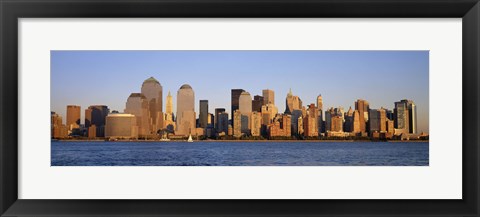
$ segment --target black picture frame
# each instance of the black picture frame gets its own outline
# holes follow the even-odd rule
[[[236,216],[432,216],[479,216],[479,150],[478,146],[479,122],[479,62],[480,6],[477,0],[221,0],[120,0],[116,1],[102,0],[98,1],[84,0],[0,0],[1,37],[0,50],[1,54],[0,93],[0,213],[4,216]],[[92,18],[143,17],[212,17],[216,18],[235,17],[275,18],[282,17],[360,17],[383,18],[387,17],[430,18],[456,17],[462,19],[462,39],[463,125],[463,172],[463,200],[457,200],[28,200],[18,199],[18,137],[18,18],[51,18],[86,17]]]

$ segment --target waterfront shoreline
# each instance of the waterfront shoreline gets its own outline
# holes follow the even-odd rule
[[[359,142],[390,142],[395,143],[399,142],[403,143],[410,142],[417,142],[428,143],[430,140],[389,140],[385,141],[379,140],[194,140],[193,143],[198,142],[246,142],[250,143],[257,142],[265,143],[272,142],[281,142],[304,143],[315,143],[330,142],[328,143],[336,142],[340,143]],[[52,141],[65,142],[152,142],[167,143],[174,142],[172,143],[179,142],[188,142],[185,140],[173,140],[169,141],[151,140],[119,140],[115,141],[95,140],[54,140]]]

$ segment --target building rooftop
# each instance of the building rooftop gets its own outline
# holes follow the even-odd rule
[[[133,114],[123,113],[110,113],[109,112],[108,117],[134,117],[134,116]]]
[[[132,94],[128,97],[141,97],[142,99],[146,99],[146,97],[141,93],[130,93]]]
[[[192,88],[189,84],[185,84],[181,86],[180,89],[192,89]]]
[[[288,94],[287,92],[287,96],[293,96],[293,94],[291,89],[290,87]]]
[[[147,79],[142,83],[155,83],[160,84],[158,80],[157,80],[153,77],[151,77]]]

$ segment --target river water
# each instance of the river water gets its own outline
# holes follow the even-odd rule
[[[126,142],[56,141],[51,143],[51,166],[58,166],[429,166],[429,142],[302,142],[298,141],[290,142],[210,142],[196,141],[192,143],[182,142]]]

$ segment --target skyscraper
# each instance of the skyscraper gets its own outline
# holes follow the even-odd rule
[[[331,123],[332,117],[336,116],[335,115],[335,112],[333,107],[332,107],[326,111],[325,112],[325,132],[331,131]]]
[[[242,92],[244,92],[244,90],[242,89],[231,89],[231,105],[232,121],[233,119],[234,111],[239,109],[239,99]]]
[[[341,120],[344,121],[344,108],[342,107],[338,107],[334,109],[335,116],[339,116],[343,119]]]
[[[250,127],[251,131],[251,135],[254,136],[260,136],[261,134],[261,127],[262,121],[261,112],[253,111],[251,114],[251,125]]]
[[[317,110],[318,112],[317,117],[317,121],[318,133],[320,133],[324,131],[324,129],[322,129],[323,123],[323,99],[321,95],[321,94],[317,96]]]
[[[409,119],[408,101],[406,100],[402,100],[398,102],[395,102],[394,112],[395,122],[394,120],[395,128],[395,134],[409,133],[410,132],[409,127],[410,126]]]
[[[299,135],[301,131],[302,133],[303,131],[303,123],[299,123],[302,122],[298,120],[302,119],[302,111],[300,110],[295,110],[292,112],[291,119],[291,129],[292,135]]]
[[[263,124],[267,125],[271,123],[272,120],[278,112],[278,108],[277,108],[272,104],[268,104],[263,106],[262,107],[262,120]]]
[[[141,88],[141,92],[146,98],[149,104],[149,114],[151,121],[151,125],[149,131],[152,134],[156,134],[158,130],[163,128],[163,118],[164,120],[163,113],[163,88],[159,81],[152,77],[150,77],[144,81]]]
[[[66,123],[67,127],[71,130],[77,128],[79,128],[80,124],[80,113],[81,107],[76,105],[67,105],[67,116]]]
[[[317,96],[317,108],[318,110],[322,110],[323,112],[323,101],[322,96],[321,94]]]
[[[360,117],[364,115],[359,115],[361,114],[357,111],[359,110],[355,110],[353,114],[353,120],[352,131],[350,132],[357,134],[357,133],[361,133],[360,122]]]
[[[51,137],[54,138],[53,133],[54,135],[54,131],[53,130],[55,126],[61,126],[63,125],[62,121],[62,117],[54,112],[51,112]]]
[[[385,132],[387,131],[387,127],[386,124],[387,126],[386,110],[382,108],[380,110],[379,108],[380,124],[380,132]]]
[[[263,100],[263,104],[261,110],[262,121],[261,134],[265,136],[268,134],[268,128],[274,118],[278,112],[278,108],[275,106],[274,91],[269,89],[264,89],[263,91],[262,89]]]
[[[242,133],[250,134],[250,121],[252,109],[252,99],[250,93],[246,92],[242,92],[239,98],[239,110],[241,114],[241,129]],[[236,125],[235,127],[234,125],[234,131],[235,129]]]
[[[304,127],[303,128],[304,132],[304,136],[309,137],[314,137],[318,136],[317,128],[316,124],[317,125],[316,119],[315,117],[311,117],[308,113],[307,116],[302,119]]]
[[[220,133],[222,132],[228,135],[229,117],[228,113],[224,112],[220,112],[215,116],[217,121],[216,122],[215,124],[217,125],[217,132]]]
[[[233,136],[237,137],[241,137],[242,133],[241,131],[242,127],[242,117],[241,113],[238,109],[236,110],[235,111],[233,117]]]
[[[417,132],[417,117],[416,106],[412,100],[403,99],[402,101],[396,102],[395,103],[394,113],[395,127],[396,128],[398,133],[405,133],[416,134]]]
[[[208,124],[208,100],[200,100],[199,103],[200,101],[199,107],[200,105],[199,112],[199,124],[200,128],[206,128]]]
[[[355,111],[356,109],[359,113],[359,116],[360,132],[365,133],[367,129],[366,124],[366,123],[368,119],[369,104],[366,100],[360,99],[358,99],[355,103]]]
[[[177,93],[177,112],[176,116],[177,116],[176,122],[177,128],[175,134],[180,135],[189,135],[190,133],[194,133],[196,124],[196,117],[194,109],[195,99],[194,92],[191,86],[187,84],[183,84],[180,88]]]
[[[274,119],[272,124],[270,124],[269,135],[271,137],[290,137],[291,135],[291,115],[287,114],[278,114]]]
[[[417,134],[417,115],[416,106],[412,100],[407,100],[407,107],[409,111],[409,133],[413,134]]]
[[[311,103],[308,107],[307,113],[312,117],[315,117],[316,119],[317,115],[317,109],[315,105],[316,104]]]
[[[284,113],[287,114],[292,114],[293,111],[301,109],[302,105],[302,101],[301,100],[298,96],[294,96],[290,88],[288,95],[287,93],[286,102],[286,108]]]
[[[266,90],[262,90],[263,99],[264,101],[263,105],[271,104],[275,104],[274,93],[274,91],[273,90],[265,89]]]
[[[318,112],[316,107],[313,103],[308,106],[308,109],[306,113],[306,117],[303,119],[305,136],[311,137],[315,137],[319,135],[318,128],[318,123],[317,116]]]
[[[267,127],[271,122],[272,124],[272,120],[278,112],[278,108],[274,105],[272,104],[262,105],[262,134],[265,135],[267,134]]]
[[[85,108],[84,124],[85,127],[87,128],[91,126],[92,124],[91,125],[92,115],[92,109],[88,108],[86,110]]]
[[[126,104],[125,110],[124,111],[125,113],[134,115],[136,120],[136,126],[138,126],[138,134],[142,136],[148,135],[150,134],[150,130],[149,103],[147,99],[143,94],[139,93],[132,93],[128,98]]]
[[[386,115],[387,119],[392,120],[396,119],[394,117],[394,112],[391,110],[385,109],[386,111]]]
[[[104,137],[104,132],[106,121],[106,116],[108,115],[109,111],[108,107],[105,105],[91,105],[85,111],[85,127],[89,128],[93,125],[94,125],[96,130],[95,129],[96,134],[95,137]]]
[[[166,100],[166,111],[164,117],[164,124],[165,128],[171,132],[175,130],[176,125],[175,120],[175,116],[173,110],[173,98],[171,95],[170,91],[169,90]]]
[[[344,131],[347,132],[352,132],[353,128],[353,113],[354,113],[351,107],[350,107],[348,111],[345,113],[344,118],[345,116]]]
[[[91,125],[101,126],[105,125],[106,120],[105,119],[109,112],[108,106],[104,105],[92,105],[88,107],[89,114],[87,115],[86,113],[85,118],[85,127],[89,127]],[[87,123],[88,121],[88,125]]]
[[[369,112],[369,128],[371,133],[374,132],[380,132],[380,112],[378,109],[370,109]]]
[[[68,136],[68,130],[66,126],[62,124],[62,117],[54,112],[51,112],[51,138],[64,138]]]
[[[242,92],[239,98],[239,109],[241,113],[246,115],[251,113],[252,111],[252,99],[250,93],[246,92]]]
[[[169,90],[166,100],[166,113],[169,114],[173,114],[173,96],[172,98],[171,94]]]
[[[341,116],[335,115],[337,116],[332,117],[331,120],[331,131],[336,132],[343,132],[343,121]]]
[[[208,113],[208,117],[207,126],[209,128],[214,128],[215,121],[214,120],[214,114],[210,113]]]
[[[298,119],[298,125],[297,123],[298,129],[298,135],[303,135],[304,133],[304,129],[303,118],[301,115]]]
[[[225,112],[225,108],[216,108],[215,110],[214,117],[214,121],[215,127],[217,130],[217,131],[219,130],[219,126],[218,126],[220,122],[219,120],[219,116],[220,114]],[[228,116],[227,118],[227,123],[228,121]],[[227,129],[226,127],[225,129]],[[228,123],[227,124],[228,126]]]
[[[263,97],[258,95],[255,95],[253,100],[252,101],[252,111],[254,111],[261,112],[261,108],[263,104]]]
[[[386,130],[389,135],[390,138],[395,132],[394,125],[394,121],[392,120],[387,119],[386,124]]]

